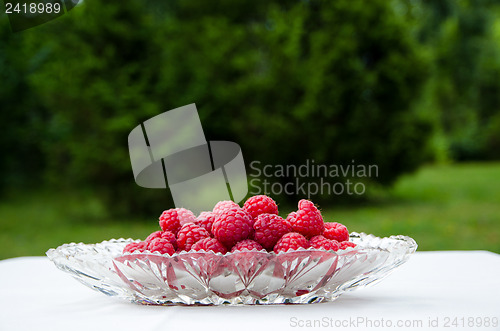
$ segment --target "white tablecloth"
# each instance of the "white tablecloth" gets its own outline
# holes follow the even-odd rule
[[[91,290],[58,269],[46,257],[26,257],[10,259],[0,261],[0,331],[28,330],[32,331],[85,330],[294,330],[384,330],[500,330],[500,326],[492,326],[500,317],[500,255],[483,251],[449,251],[445,252],[418,252],[405,264],[377,285],[343,294],[336,302],[305,305],[196,307],[180,306],[163,307],[135,305]]]

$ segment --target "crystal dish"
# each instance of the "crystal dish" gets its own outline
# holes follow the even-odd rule
[[[417,248],[416,242],[408,236],[393,236],[384,238],[352,232],[349,239],[358,246],[335,252],[310,248],[278,253],[254,250],[222,254],[210,252],[180,252],[171,256],[147,252],[121,253],[125,245],[138,240],[128,239],[113,239],[95,244],[69,243],[47,251],[47,256],[60,269],[68,273],[86,286],[110,296],[115,296],[135,303],[151,305],[210,305],[233,304],[299,304],[332,301],[345,292],[371,285],[381,280],[397,267],[407,261]]]

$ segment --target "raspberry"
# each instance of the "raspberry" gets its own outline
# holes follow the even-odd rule
[[[137,251],[142,252],[147,249],[147,243],[142,241],[140,242],[133,242],[126,245],[123,250],[123,253],[131,253],[137,250]]]
[[[177,237],[177,244],[179,250],[186,250],[186,251],[190,250],[191,246],[198,241],[205,238],[210,237],[210,235],[208,231],[202,227],[193,223],[188,223],[183,225],[179,231]]]
[[[176,208],[179,221],[181,228],[184,224],[189,223],[196,223],[196,217],[191,210],[190,210],[183,208]]]
[[[212,234],[211,231],[212,226],[216,216],[217,215],[213,212],[202,212],[197,218],[197,224],[202,227],[206,229],[210,234]]]
[[[301,199],[298,204],[299,208],[295,215],[295,218],[291,217],[290,221],[292,226],[293,231],[300,233],[309,238],[313,237],[313,236],[322,234],[324,230],[324,224],[323,219],[320,212],[312,202],[307,200]]]
[[[278,207],[275,201],[271,198],[265,195],[258,195],[249,198],[244,204],[243,209],[245,210],[255,219],[261,214],[267,213],[270,214],[278,214]]]
[[[339,243],[337,241],[328,239],[321,235],[317,235],[317,236],[312,237],[309,242],[311,247],[315,248],[316,249],[321,249],[337,251],[340,247]]]
[[[298,209],[310,208],[311,207],[315,205],[312,202],[312,201],[305,199],[300,199],[298,203]]]
[[[220,201],[214,206],[213,211],[213,213],[218,214],[222,213],[224,211],[235,208],[240,209],[241,207],[236,203],[232,201]]]
[[[167,254],[172,255],[176,252],[173,246],[168,240],[160,238],[156,238],[149,242],[147,248],[150,252],[158,252],[162,254]]]
[[[148,236],[144,241],[147,242],[149,242],[156,238],[161,238],[161,233],[162,235],[163,231],[156,231],[154,232],[149,235]]]
[[[292,226],[292,222],[295,220],[296,216],[297,213],[295,212],[290,212],[285,220],[288,223],[290,227]]]
[[[352,242],[348,241],[344,241],[339,243],[340,249],[343,249],[341,250],[348,248],[348,247],[352,247],[353,248],[357,246],[357,245]]]
[[[174,248],[177,247],[176,237],[175,236],[172,232],[168,231],[158,231],[151,233],[145,240],[146,244],[157,238],[160,238],[168,240],[174,247]]]
[[[293,232],[289,232],[281,237],[278,241],[274,247],[274,251],[276,254],[280,252],[285,252],[291,249],[296,250],[301,247],[304,248],[308,248],[309,244],[308,240],[300,233]]]
[[[323,234],[326,238],[340,242],[347,241],[349,240],[349,234],[348,230],[343,224],[334,222],[330,223],[326,222],[324,225],[325,229]]]
[[[163,231],[170,231],[176,235],[182,225],[186,223],[191,223],[195,222],[196,218],[192,212],[186,209],[182,208],[176,208],[174,209],[170,209],[163,212],[159,218],[159,222],[160,226]]]
[[[238,209],[235,208],[226,210],[217,215],[212,227],[212,232],[217,239],[228,248],[231,247],[239,241],[246,239],[251,236],[253,229],[253,220],[250,214],[240,208]]]
[[[277,215],[271,214],[262,214],[257,217],[253,227],[255,231],[254,234],[255,241],[259,243],[263,247],[267,250],[271,250],[280,238],[285,234],[292,231],[291,225],[281,217]]]
[[[252,250],[254,249],[259,250],[263,250],[263,247],[257,242],[253,240],[247,239],[245,240],[243,240],[235,244],[232,249],[231,252],[247,250]]]
[[[203,250],[209,252],[207,251],[212,251],[216,253],[220,253],[225,254],[227,251],[223,244],[215,238],[207,238],[201,239],[191,246],[191,251],[198,251]]]

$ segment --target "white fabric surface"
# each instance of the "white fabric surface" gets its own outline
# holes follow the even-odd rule
[[[483,251],[448,251],[444,252],[418,252],[406,263],[377,285],[344,294],[334,302],[307,305],[194,307],[182,306],[140,306],[109,297],[83,286],[69,275],[59,270],[46,257],[26,257],[10,259],[0,261],[0,331],[34,330],[85,330],[299,330],[481,330],[500,330],[500,327],[467,325],[469,318],[480,318],[484,324],[486,317],[500,319],[500,255]],[[397,323],[409,323],[408,325],[399,327]],[[458,325],[451,324],[456,316]],[[448,317],[448,327],[444,326]],[[429,319],[434,323],[429,327]]]

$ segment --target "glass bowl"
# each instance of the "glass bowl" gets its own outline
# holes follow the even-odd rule
[[[210,252],[180,252],[171,256],[147,252],[121,253],[126,244],[139,240],[127,239],[113,239],[95,244],[69,243],[47,251],[47,256],[60,269],[68,273],[86,286],[110,296],[115,296],[135,303],[153,305],[286,304],[299,304],[332,301],[345,292],[371,285],[381,280],[397,267],[407,261],[417,248],[416,242],[408,236],[393,236],[384,238],[352,232],[349,239],[358,246],[335,252],[316,249],[302,249],[279,253],[254,250],[222,254]]]

